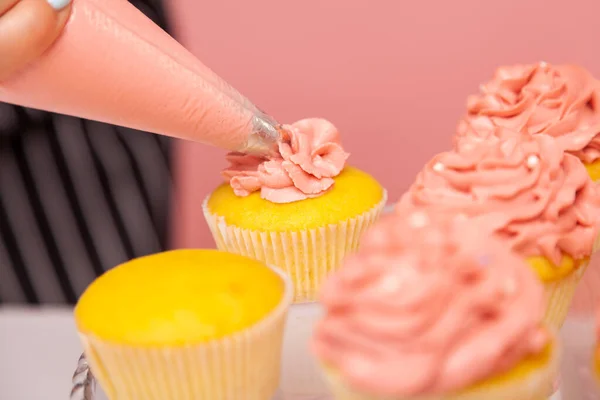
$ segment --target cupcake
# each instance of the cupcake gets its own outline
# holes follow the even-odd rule
[[[480,87],[480,93],[469,97],[467,103],[468,114],[460,121],[456,141],[466,136],[486,137],[495,133],[494,128],[500,126],[533,134],[546,134],[557,138],[563,147],[583,161],[592,179],[600,180],[600,84],[585,68],[574,65],[564,65],[554,66],[543,62],[537,64],[508,66],[498,68],[492,80]]]
[[[219,249],[248,256],[281,268],[290,275],[295,284],[295,303],[315,301],[321,283],[329,273],[337,268],[344,257],[357,249],[361,235],[378,217],[386,201],[386,192],[372,176],[356,168],[345,166],[348,155],[341,146],[338,131],[330,122],[320,119],[304,119],[287,127],[289,134],[279,146],[279,154],[269,159],[235,153],[227,155],[231,166],[222,173],[227,181],[208,196],[203,205],[205,216]]]
[[[418,175],[415,182],[397,205],[396,209],[434,207],[454,213],[485,220],[490,231],[481,234],[496,234],[506,241],[512,249],[526,259],[546,287],[548,299],[546,321],[553,327],[560,327],[564,321],[577,284],[584,272],[589,260],[597,234],[600,215],[600,198],[597,188],[589,178],[583,165],[575,156],[564,152],[554,139],[547,135],[531,135],[515,132],[501,127],[487,140],[464,140],[456,150],[436,155]]]
[[[337,400],[546,400],[553,390],[553,382],[558,370],[559,345],[552,329],[543,325],[544,295],[542,286],[523,260],[499,239],[485,237],[474,221],[447,214],[435,214],[414,210],[411,214],[386,216],[366,234],[359,252],[348,258],[343,267],[324,284],[321,297],[325,313],[313,337],[313,350],[322,364]]]
[[[75,309],[76,324],[92,371],[110,399],[153,399],[170,400],[193,399],[198,400],[235,399],[266,400],[272,397],[278,387],[281,346],[286,313],[292,298],[292,285],[285,275],[255,260],[214,250],[179,250],[144,257],[128,262],[108,271],[91,284],[81,297]]]

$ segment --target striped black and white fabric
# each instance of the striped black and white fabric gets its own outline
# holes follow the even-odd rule
[[[85,288],[95,277],[110,268],[131,258],[163,250],[166,244],[167,222],[171,188],[169,139],[146,133],[70,117],[31,110],[0,103],[0,303],[74,303]],[[141,0],[131,2],[164,28],[165,20],[161,5],[155,0]]]

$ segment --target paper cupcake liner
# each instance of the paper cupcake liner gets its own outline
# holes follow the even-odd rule
[[[320,286],[328,275],[339,267],[346,256],[358,250],[359,242],[362,235],[378,218],[387,200],[387,194],[384,190],[382,200],[371,209],[355,217],[338,223],[312,229],[282,232],[250,230],[227,224],[224,218],[210,212],[208,208],[208,196],[203,203],[203,212],[219,250],[247,256],[269,264],[278,266],[290,275],[294,285],[294,302],[299,303],[316,301]]]
[[[598,342],[595,347],[595,350],[593,355],[592,356],[592,363],[591,367],[592,375],[594,376],[596,385],[597,393],[599,396],[600,394],[600,342]]]
[[[243,331],[224,338],[204,343],[169,347],[137,347],[107,342],[90,334],[80,333],[85,353],[94,374],[110,400],[180,400],[184,399],[203,400],[270,400],[276,392],[279,382],[283,334],[287,311],[293,298],[292,285],[288,277],[277,271],[287,284],[282,302],[261,321]]]
[[[586,270],[588,263],[581,265],[575,270],[565,277],[555,282],[544,283],[547,301],[547,306],[544,321],[548,326],[554,329],[560,329],[566,319],[578,285]]]
[[[330,399],[330,392],[317,361],[314,357],[310,348],[310,343],[316,323],[322,318],[323,308],[319,303],[304,303],[302,304],[293,304],[290,308],[285,330],[280,387],[278,400],[321,400]]]
[[[553,386],[555,378],[558,374],[560,352],[557,339],[551,359],[545,367],[531,373],[520,379],[516,378],[501,384],[484,385],[458,393],[404,397],[383,397],[370,395],[358,392],[344,382],[340,375],[331,370],[325,369],[326,376],[336,400],[547,400],[553,392]]]

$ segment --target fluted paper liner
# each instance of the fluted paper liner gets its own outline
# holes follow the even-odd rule
[[[330,386],[336,400],[546,400],[554,393],[554,382],[559,370],[560,348],[555,334],[551,359],[545,367],[530,373],[520,379],[515,378],[499,384],[494,383],[478,386],[458,393],[404,397],[379,397],[358,392],[346,384],[340,375],[327,368],[323,368]]]
[[[291,280],[278,271],[285,281],[286,287],[281,303],[262,320],[247,329],[223,338],[203,343],[169,347],[139,347],[111,343],[89,334],[79,332],[85,353],[94,374],[110,400],[270,400],[276,392],[279,383],[282,343],[286,314],[293,297]]]
[[[587,268],[589,261],[582,264],[576,269],[563,278],[555,282],[544,283],[547,301],[547,306],[544,321],[550,327],[557,330],[561,328],[567,317],[568,312],[575,294],[576,289]]]
[[[318,228],[295,231],[266,231],[250,230],[227,224],[224,217],[211,213],[207,205],[209,197],[204,200],[203,205],[204,214],[216,243],[217,249],[250,257],[271,265],[278,266],[290,275],[294,285],[295,303],[316,301],[320,286],[328,275],[339,267],[346,256],[358,250],[359,242],[362,235],[378,218],[387,200],[387,194],[384,190],[382,200],[369,210],[353,218]]]
[[[595,352],[592,357],[593,363],[591,369],[595,385],[595,388],[598,394],[600,394],[600,367],[599,369],[600,361],[600,343],[598,343]]]

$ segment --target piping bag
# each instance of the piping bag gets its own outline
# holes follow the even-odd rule
[[[0,101],[43,110],[89,119],[203,143],[229,150],[264,155],[274,152],[282,128],[275,120],[261,111],[198,60],[181,45],[125,0],[74,0],[70,17],[61,35],[51,48],[24,70],[0,83]]]

